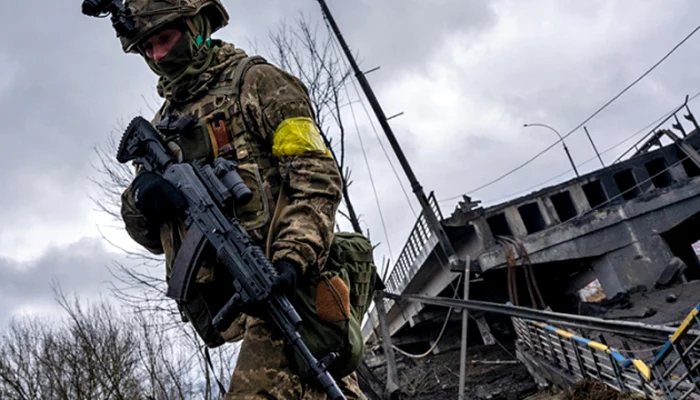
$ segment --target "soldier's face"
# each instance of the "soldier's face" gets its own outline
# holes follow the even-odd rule
[[[141,44],[144,54],[149,58],[157,62],[164,58],[170,50],[181,37],[183,33],[177,29],[165,29],[158,32],[147,39]]]

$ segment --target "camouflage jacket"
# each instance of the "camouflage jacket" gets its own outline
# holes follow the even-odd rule
[[[333,237],[335,213],[341,200],[341,177],[336,165],[318,134],[307,89],[299,79],[268,63],[250,65],[240,88],[240,104],[226,90],[233,84],[236,67],[247,54],[227,43],[217,57],[229,57],[230,64],[220,72],[210,90],[195,100],[181,104],[165,103],[152,122],[157,123],[166,115],[194,115],[204,128],[189,136],[170,142],[169,146],[180,154],[181,161],[186,162],[229,151],[239,161],[239,172],[254,195],[253,200],[233,211],[257,243],[264,249],[280,190],[286,200],[278,218],[269,255],[272,261],[287,259],[299,265],[304,273],[317,272],[325,263]],[[159,227],[151,226],[136,208],[129,186],[122,194],[122,215],[128,234],[138,243],[154,254],[164,254],[166,262],[166,279],[170,278],[172,263],[186,232],[182,222],[173,222]],[[198,276],[198,282],[206,282],[215,279],[215,254],[206,255]]]

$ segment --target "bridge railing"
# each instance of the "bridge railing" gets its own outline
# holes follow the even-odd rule
[[[691,327],[700,325],[700,320],[698,316],[700,312],[700,304],[691,311],[683,322],[654,358],[651,365],[654,376],[660,385],[667,399],[700,398],[700,352],[700,336],[688,339],[687,334]]]
[[[403,293],[403,291],[421,266],[416,264],[416,261],[421,254],[424,254],[430,243],[434,247],[437,243],[437,238],[433,233],[430,228],[423,212],[421,212],[409,235],[407,240],[395,264],[385,283],[388,291],[395,293]],[[373,306],[369,311],[369,317],[362,327],[362,334],[365,339],[371,335],[377,321],[376,311]],[[440,222],[444,218],[433,191],[428,195],[428,199],[431,209]],[[388,299],[384,299],[385,307],[388,311],[393,305],[395,301]]]
[[[392,292],[397,293],[402,293],[405,288],[417,271],[420,266],[416,266],[415,262],[418,258],[426,249],[426,245],[432,241],[434,246],[436,240],[430,228],[423,212],[421,212],[408,237],[407,241],[402,250],[386,282],[387,289]],[[433,212],[439,220],[443,220],[443,216],[433,191],[428,197],[429,203]]]
[[[694,115],[688,105],[689,96],[686,96],[685,102],[676,109],[668,113],[666,117],[660,121],[640,139],[617,158],[612,164],[620,162],[623,158],[631,153],[635,156],[650,150],[651,147],[657,146],[661,147],[661,139],[664,135],[659,129],[669,121],[674,120],[673,128],[679,130],[685,139],[688,134],[677,114],[681,113],[685,119],[691,122],[696,131],[700,131],[700,127]],[[684,109],[688,113],[683,115]]]
[[[512,318],[513,324],[516,330],[519,344],[534,355],[547,361],[550,365],[572,377],[575,381],[589,379],[599,381],[621,392],[637,394],[652,399],[664,399],[664,395],[652,374],[650,367],[641,360],[632,360],[603,344],[580,337],[570,332],[539,322],[516,318]]]

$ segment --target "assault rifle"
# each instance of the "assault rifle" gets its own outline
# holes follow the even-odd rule
[[[180,190],[188,203],[183,216],[189,231],[185,243],[193,244],[190,251],[201,252],[205,244],[211,244],[216,251],[219,262],[225,266],[233,277],[234,294],[213,319],[214,326],[221,331],[225,330],[234,319],[241,305],[257,303],[265,305],[270,318],[282,334],[288,344],[305,362],[307,369],[317,380],[332,400],[346,400],[327,368],[338,354],[332,353],[318,361],[303,341],[297,329],[302,320],[287,297],[272,292],[272,285],[277,276],[277,271],[259,247],[255,244],[236,218],[228,218],[222,210],[227,209],[236,201],[244,203],[250,200],[251,193],[236,170],[237,163],[218,156],[210,165],[202,162],[178,163],[164,145],[158,132],[153,125],[142,117],[137,117],[129,124],[121,139],[116,159],[122,164],[133,160],[147,171],[158,173]],[[170,282],[168,296],[180,301],[187,301],[190,286],[196,275],[197,266],[189,264],[188,273],[178,282]]]

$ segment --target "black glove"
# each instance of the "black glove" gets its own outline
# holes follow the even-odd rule
[[[284,260],[280,260],[273,264],[278,273],[278,278],[272,283],[272,294],[281,294],[286,295],[290,302],[294,303],[299,272],[297,266],[291,262]],[[269,318],[268,306],[266,301],[261,302],[242,304],[238,306],[240,311],[251,316],[265,320]]]
[[[186,200],[182,193],[171,183],[157,173],[147,171],[139,174],[134,180],[132,184],[132,191],[134,198],[136,207],[152,225],[158,226],[178,216],[179,211],[186,207]]]
[[[290,302],[294,303],[299,271],[299,269],[296,264],[286,260],[279,260],[274,265],[278,273],[278,277],[273,284],[272,289],[274,293],[283,294],[287,296]]]

